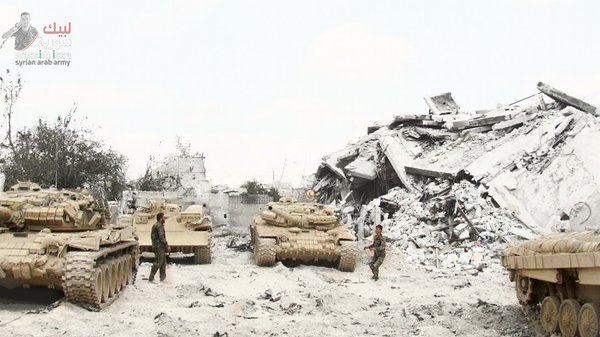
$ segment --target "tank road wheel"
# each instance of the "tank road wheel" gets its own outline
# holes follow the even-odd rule
[[[110,296],[112,297],[118,293],[119,275],[119,270],[116,261],[116,259],[111,259],[107,261],[109,267],[111,271],[111,291]]]
[[[127,278],[126,265],[127,265],[125,257],[119,257],[118,261],[119,269],[120,291],[121,290],[126,287],[127,283]]]
[[[101,272],[103,282],[102,283],[102,303],[107,303],[109,299],[110,295],[111,275],[110,271],[107,265],[103,263],[99,268]]]
[[[114,293],[116,294],[120,292],[121,288],[122,277],[121,270],[122,272],[120,261],[120,259],[118,258],[112,260],[113,268],[113,273],[114,277],[115,285],[114,284],[115,289]]]
[[[109,298],[114,296],[115,287],[114,286],[115,282],[114,281],[115,275],[113,271],[112,265],[109,259],[102,264],[103,268],[105,268],[106,272],[106,276],[105,277],[107,280],[107,290],[108,296]]]
[[[199,247],[194,250],[194,263],[197,264],[210,264],[211,262],[211,254],[210,247]]]
[[[578,320],[578,316],[581,306],[576,300],[572,299],[567,299],[562,302],[560,306],[559,315],[559,324],[560,330],[563,336],[568,337],[573,337],[577,335]]]
[[[265,238],[255,237],[254,254],[254,261],[256,265],[261,266],[271,266],[275,263],[276,257],[276,240],[272,238]]]
[[[93,285],[93,293],[94,297],[92,300],[95,306],[99,306],[102,300],[103,290],[103,276],[99,268],[95,268],[92,275],[93,279],[92,281]]]
[[[129,260],[130,260],[128,256],[124,256],[122,257],[123,261],[123,287],[126,287],[130,282],[129,278],[130,276],[130,268],[131,268]]]
[[[578,327],[579,333],[581,337],[598,337],[600,332],[600,305],[595,303],[585,303],[581,308],[579,312]]]
[[[558,298],[554,296],[548,296],[543,299],[541,304],[540,313],[540,322],[542,327],[545,332],[552,334],[558,329],[558,325],[560,302]]]
[[[132,284],[132,276],[133,274],[132,267],[133,269],[132,262],[133,264],[131,256],[127,255],[125,258],[125,267],[126,283],[129,284],[127,285]]]
[[[525,305],[534,304],[534,293],[533,280],[529,278],[520,275],[516,275],[515,280],[515,285],[517,297],[520,304]]]
[[[358,258],[359,253],[359,249],[355,242],[349,241],[340,241],[341,248],[340,249],[340,257],[337,268],[341,271],[349,272],[353,272],[355,268],[356,262]]]

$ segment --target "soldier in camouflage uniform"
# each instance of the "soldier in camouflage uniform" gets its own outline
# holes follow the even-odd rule
[[[379,268],[383,262],[385,257],[385,239],[382,234],[382,228],[381,224],[376,226],[375,235],[373,240],[373,244],[364,248],[370,250],[374,252],[374,255],[372,261],[369,265],[373,273],[372,280],[378,280],[379,272]]]
[[[169,247],[166,238],[164,226],[165,220],[166,219],[163,213],[159,213],[156,215],[157,221],[152,227],[151,233],[151,237],[153,249],[155,255],[155,259],[150,272],[149,281],[152,282],[157,271],[160,269],[160,280],[163,281],[166,277],[166,254],[169,250]]]

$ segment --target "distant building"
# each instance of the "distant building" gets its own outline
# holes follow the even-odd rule
[[[212,188],[210,182],[206,178],[206,171],[204,161],[204,155],[196,156],[189,156],[183,157],[174,155],[167,158],[165,162],[154,171],[158,174],[176,177],[179,179],[179,187],[176,192],[183,199],[195,199],[199,198],[203,195],[210,192]]]

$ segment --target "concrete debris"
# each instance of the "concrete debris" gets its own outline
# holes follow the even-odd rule
[[[371,236],[377,224],[383,224],[385,235],[391,243],[404,251],[409,262],[431,267],[476,273],[490,265],[508,242],[533,238],[548,232],[581,229],[597,229],[600,216],[592,212],[600,207],[600,160],[588,144],[600,144],[600,120],[595,107],[540,82],[538,89],[555,101],[536,94],[513,103],[471,113],[462,110],[449,93],[424,99],[429,107],[428,113],[395,116],[387,126],[374,129],[365,137],[332,154],[325,156],[317,172],[314,188],[318,201],[338,206],[341,214],[360,240]]]
[[[538,238],[539,236],[540,235],[532,234],[530,231],[524,230],[517,228],[512,228],[508,231],[510,231],[510,233],[514,234],[521,238],[528,240]]]
[[[302,308],[302,305],[295,303],[290,303],[287,307],[281,306],[280,307],[284,312],[284,313],[288,315],[292,315],[299,312]]]
[[[430,113],[437,114],[456,114],[460,112],[460,108],[453,98],[450,92],[436,96],[430,97],[426,97],[425,100],[430,109]]]
[[[345,169],[348,173],[348,175],[369,180],[374,180],[377,176],[377,165],[373,162],[365,158],[360,158],[360,157],[355,160],[346,166]]]
[[[213,337],[227,337],[229,336],[227,332],[221,333],[217,331],[217,333],[216,331],[213,335]]]
[[[410,191],[414,190],[412,184],[406,174],[403,164],[410,160],[411,153],[407,145],[408,142],[402,137],[393,137],[393,136],[380,133],[378,136],[379,143],[386,157],[388,163],[390,163],[401,182],[404,187]]]
[[[239,236],[233,235],[227,244],[226,247],[241,252],[251,251],[252,249],[248,238],[243,238]]]
[[[280,300],[281,298],[281,293],[276,294],[275,297],[270,289],[268,289],[258,298],[261,299],[268,300],[272,302],[276,302]]]
[[[580,110],[597,116],[600,114],[600,110],[596,107],[582,100],[567,94],[546,84],[540,81],[537,86],[538,90],[539,90],[553,99],[558,102],[565,105],[574,107]]]

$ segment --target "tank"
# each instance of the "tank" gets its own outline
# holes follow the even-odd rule
[[[194,254],[194,263],[199,264],[207,264],[211,263],[211,243],[212,221],[210,216],[205,215],[203,205],[191,205],[181,212],[181,206],[174,203],[167,203],[166,200],[156,199],[145,201],[142,205],[138,205],[136,210],[132,217],[132,221],[139,236],[140,248],[141,252],[152,252],[151,231],[152,227],[156,222],[156,215],[160,212],[164,213],[166,217],[165,226],[165,232],[171,253]]]
[[[522,305],[540,306],[540,322],[543,329],[549,334],[559,331],[565,336],[598,337],[600,332],[600,231],[561,233],[523,242],[506,248],[501,262],[509,272],[510,280],[515,282],[516,294],[519,301]]]
[[[331,207],[315,203],[299,203],[296,199],[289,197],[282,197],[279,202],[269,202],[260,214],[255,216],[250,228],[254,262],[259,266],[271,266],[277,261],[295,261],[299,262],[320,261],[327,261],[335,264],[339,270],[350,272],[354,271],[359,252],[355,236],[349,232]]]
[[[29,182],[19,182],[6,192],[0,193],[0,286],[12,289],[19,287],[42,286],[63,291],[67,300],[87,308],[99,309],[113,302],[124,287],[134,282],[139,262],[138,243],[133,226],[118,226],[110,224],[106,199],[92,195],[84,190],[68,190],[42,189],[39,185]]]

